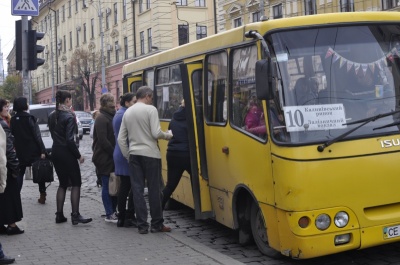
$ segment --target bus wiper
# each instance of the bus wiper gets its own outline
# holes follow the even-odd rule
[[[379,127],[373,128],[373,130],[377,130],[385,128],[394,126],[399,125],[400,125],[400,121],[397,121],[392,123]]]
[[[400,112],[400,110],[396,110],[398,111],[393,111],[386,113],[380,114],[367,118],[359,120],[352,122],[342,124],[345,125],[351,125],[361,123],[360,125],[336,137],[328,141],[323,144],[318,146],[317,149],[319,152],[323,152],[325,148],[340,140],[344,138],[348,135],[367,124],[370,122],[377,120],[381,118],[389,116]],[[380,128],[378,127],[379,128],[374,128],[376,129]]]

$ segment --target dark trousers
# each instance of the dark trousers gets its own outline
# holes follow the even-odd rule
[[[131,190],[131,181],[129,176],[120,176],[121,181],[120,185],[120,189],[118,195],[118,207],[119,217],[121,217],[121,219],[125,218],[126,214],[126,212],[128,212],[129,218],[132,219],[135,217],[135,213],[134,208],[133,210],[134,205],[133,203],[129,203],[129,201],[133,201],[133,197],[130,192]],[[128,211],[126,211],[127,203],[127,197],[128,199]]]
[[[147,221],[148,213],[146,202],[144,198],[145,179],[147,180],[148,192],[148,197],[151,219],[151,227],[156,228],[156,229],[162,227],[164,223],[161,202],[162,197],[161,188],[161,159],[154,158],[136,155],[130,155],[129,160],[129,165],[132,189],[134,205],[136,215],[137,223],[139,230],[148,229],[149,225]]]
[[[23,165],[19,165],[19,174],[17,178],[17,183],[19,191],[20,192],[21,192],[23,184],[23,179],[25,174],[26,168],[28,166]],[[46,187],[45,182],[40,182],[38,183],[39,187],[39,192],[41,193],[45,193],[46,191]]]
[[[167,151],[167,157],[166,155],[168,170],[167,179],[167,183],[165,187],[162,192],[163,193],[162,208],[164,208],[170,197],[178,185],[184,171],[187,171],[191,176],[191,165],[190,156],[189,152]]]

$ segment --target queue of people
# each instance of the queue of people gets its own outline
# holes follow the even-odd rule
[[[170,227],[164,225],[163,212],[165,205],[177,186],[184,170],[191,173],[185,109],[184,101],[174,115],[168,131],[161,130],[157,109],[153,105],[153,89],[143,85],[136,94],[126,93],[120,97],[120,109],[116,112],[114,97],[109,93],[103,94],[100,99],[100,108],[92,132],[93,138],[93,155],[92,160],[102,181],[102,197],[106,222],[117,223],[117,227],[137,227],[140,234],[171,231]],[[0,123],[7,140],[7,174],[2,170],[0,181],[0,202],[0,234],[20,234],[25,232],[15,224],[22,220],[21,190],[23,185],[23,178],[26,168],[39,159],[44,159],[47,155],[34,117],[29,114],[29,106],[26,98],[21,97],[14,100],[14,110],[17,114],[8,120],[9,102],[0,98]],[[49,130],[53,141],[51,158],[59,180],[56,196],[56,215],[55,222],[59,224],[67,222],[67,217],[63,214],[67,188],[71,190],[71,221],[73,225],[89,223],[92,219],[81,216],[79,209],[82,180],[79,163],[84,163],[85,159],[81,154],[75,141],[76,121],[72,106],[72,95],[67,91],[56,92],[56,109],[49,115],[48,122]],[[169,140],[167,155],[168,171],[168,179],[165,188],[162,182],[161,169],[161,155],[158,145],[158,139]],[[121,184],[117,198],[108,193],[109,177],[112,172],[121,178]],[[46,196],[46,187],[44,183],[39,183],[39,203],[45,204]],[[147,184],[151,219],[150,225],[147,221],[148,210],[144,197],[145,184]],[[0,259],[12,260],[3,254],[0,244]],[[29,149],[25,146],[29,142]]]

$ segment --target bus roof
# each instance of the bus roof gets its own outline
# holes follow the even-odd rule
[[[342,24],[354,22],[371,22],[375,21],[400,22],[400,14],[397,12],[344,12],[342,13],[335,13],[312,15],[278,19],[261,22],[252,23],[207,37],[190,43],[167,50],[138,60],[127,64],[123,66],[122,75],[125,76],[155,66],[181,60],[185,58],[192,57],[206,53],[206,52],[230,46],[253,40],[245,38],[244,33],[250,30],[256,30],[262,35],[269,31],[277,29],[286,29],[299,27],[335,24]]]

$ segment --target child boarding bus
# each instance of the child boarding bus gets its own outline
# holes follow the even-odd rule
[[[166,130],[173,114],[183,98],[186,103],[192,168],[192,176],[184,175],[172,198],[193,208],[197,219],[212,218],[226,226],[239,231],[239,242],[245,244],[253,238],[261,252],[272,257],[283,255],[298,259],[303,259],[400,241],[400,97],[400,14],[396,12],[349,12],[278,19],[250,24],[237,28],[132,62],[123,67],[124,92],[135,92],[141,85],[149,85],[154,91],[154,104],[158,110],[162,128]],[[166,180],[166,141],[160,141],[160,148],[163,155],[163,175]]]

